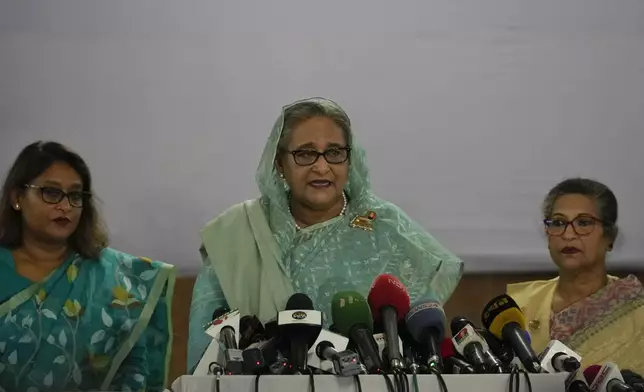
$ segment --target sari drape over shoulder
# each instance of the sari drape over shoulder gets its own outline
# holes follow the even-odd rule
[[[34,283],[16,274],[11,251],[0,247],[0,275],[3,281],[0,292],[0,391],[72,391],[83,390],[162,391],[166,383],[172,339],[171,308],[175,271],[173,266],[144,258],[137,258],[109,248],[103,250],[97,260],[85,259],[73,253],[67,261],[42,281]]]
[[[290,105],[283,108],[265,147],[258,169],[256,178],[261,194],[260,198],[233,206],[205,226],[201,233],[203,267],[195,285],[191,310],[188,367],[195,365],[210,340],[202,329],[217,308],[228,305],[232,308],[239,308],[242,314],[255,314],[263,323],[275,317],[279,310],[283,310],[287,300],[295,292],[305,293],[312,299],[315,307],[323,312],[327,326],[331,323],[330,316],[331,299],[336,292],[349,289],[357,291],[366,296],[373,280],[379,274],[388,273],[398,276],[407,287],[413,300],[430,295],[444,302],[450,297],[462,275],[463,263],[395,205],[372,194],[364,151],[357,144],[353,134],[350,141],[351,151],[348,182],[344,189],[349,201],[345,215],[298,231],[288,208],[288,187],[276,172],[274,163],[279,139],[283,130],[284,114]],[[293,103],[311,102],[340,109],[334,102],[319,97]],[[361,219],[362,228],[354,224]]]
[[[533,348],[538,352],[542,351],[550,340],[555,339],[562,342],[581,355],[583,359],[582,367],[598,364],[608,361],[615,362],[621,369],[629,369],[641,374],[644,373],[644,310],[644,289],[640,281],[635,276],[631,275],[622,279],[610,276],[608,285],[586,298],[557,313],[551,311],[552,301],[559,278],[545,281],[537,281],[508,285],[507,292],[516,300],[528,319]]]

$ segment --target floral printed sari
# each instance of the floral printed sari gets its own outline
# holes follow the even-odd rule
[[[103,250],[98,260],[87,260],[74,253],[58,268],[42,281],[35,283],[17,274],[11,250],[0,248],[0,346],[0,391],[25,391],[29,392],[93,390],[134,391],[161,391],[165,385],[172,337],[171,324],[171,304],[175,270],[173,266],[143,258],[136,258],[109,248]]]

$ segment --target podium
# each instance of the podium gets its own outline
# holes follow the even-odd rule
[[[510,374],[494,375],[443,375],[449,392],[504,392],[509,391]],[[286,376],[264,375],[259,378],[259,392],[309,392],[309,376]],[[216,392],[216,376],[201,377],[195,376],[182,376],[176,380],[166,392]],[[355,378],[343,378],[330,375],[318,375],[314,377],[316,391],[330,392],[356,392],[357,388]],[[564,384],[567,373],[557,374],[529,374],[533,392],[565,392]],[[219,392],[255,392],[255,376],[220,376]],[[383,376],[375,375],[360,376],[362,390],[366,392],[388,392]],[[441,392],[440,387],[435,376],[431,375],[418,375],[419,392]],[[520,374],[520,392],[528,392],[528,387],[523,374]],[[410,392],[414,392],[411,375],[410,378]]]

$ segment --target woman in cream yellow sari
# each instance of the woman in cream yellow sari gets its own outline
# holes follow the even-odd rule
[[[621,368],[644,373],[644,289],[640,281],[633,275],[620,279],[606,274],[606,253],[612,250],[617,234],[618,205],[613,192],[606,186],[593,180],[576,178],[563,181],[549,192],[544,203],[544,221],[551,257],[559,269],[559,277],[545,281],[535,281],[509,285],[507,291],[523,309],[527,319],[534,349],[541,352],[552,338],[561,341],[583,357],[583,367],[608,361],[614,362]]]

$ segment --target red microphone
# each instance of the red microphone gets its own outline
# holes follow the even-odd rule
[[[381,320],[387,341],[387,356],[392,370],[404,368],[398,340],[398,321],[403,319],[410,309],[410,297],[405,287],[399,279],[392,275],[386,274],[381,274],[375,278],[368,296],[368,302],[375,320],[377,321]]]
[[[458,357],[453,344],[452,339],[446,337],[441,344],[441,354],[443,361],[444,369],[446,373],[455,374],[474,374],[475,370],[473,366],[464,360]]]

